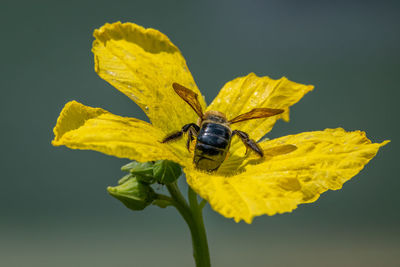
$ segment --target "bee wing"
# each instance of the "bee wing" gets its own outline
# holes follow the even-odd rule
[[[184,101],[188,103],[197,114],[200,118],[203,118],[203,113],[202,108],[198,100],[198,95],[194,92],[187,88],[177,83],[173,83],[172,86],[175,91]]]
[[[269,117],[280,114],[284,112],[285,111],[281,109],[261,108],[254,108],[254,109],[246,113],[240,115],[236,117],[229,121],[231,124],[247,120]]]

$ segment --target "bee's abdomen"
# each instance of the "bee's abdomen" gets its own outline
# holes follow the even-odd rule
[[[204,123],[201,128],[197,138],[194,156],[194,162],[197,168],[204,170],[211,171],[216,170],[221,165],[225,158],[229,148],[230,144],[231,134],[231,130],[227,127],[223,125],[214,123]]]

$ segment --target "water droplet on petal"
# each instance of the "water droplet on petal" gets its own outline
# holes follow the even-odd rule
[[[112,71],[106,71],[107,74],[112,76],[116,76],[116,73]]]

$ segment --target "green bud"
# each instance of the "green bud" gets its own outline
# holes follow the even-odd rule
[[[107,190],[109,194],[121,201],[126,207],[132,210],[142,210],[146,207],[151,204],[156,197],[156,195],[152,188],[147,184],[143,183],[133,175],[129,175],[129,177],[125,176],[119,181],[120,185],[113,187],[108,186]]]
[[[169,184],[175,182],[179,177],[182,173],[182,171],[180,165],[171,161],[167,160],[159,160],[154,163],[153,170],[153,174],[156,181],[161,184]]]
[[[155,182],[155,180],[153,176],[153,169],[154,163],[152,162],[147,162],[143,163],[134,161],[125,165],[120,169],[123,171],[128,171],[135,176],[142,182],[151,184]]]

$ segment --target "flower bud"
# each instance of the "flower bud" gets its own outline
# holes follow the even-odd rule
[[[120,169],[123,171],[127,171],[134,175],[135,176],[142,182],[150,184],[154,183],[155,181],[153,174],[153,170],[154,162],[147,162],[143,163],[134,161],[125,165]]]
[[[132,210],[142,210],[146,207],[151,204],[156,197],[156,195],[152,188],[147,184],[142,182],[136,177],[132,175],[128,175],[123,178],[119,181],[119,185],[114,187],[108,186],[107,190],[109,194],[121,201],[126,207]]]

